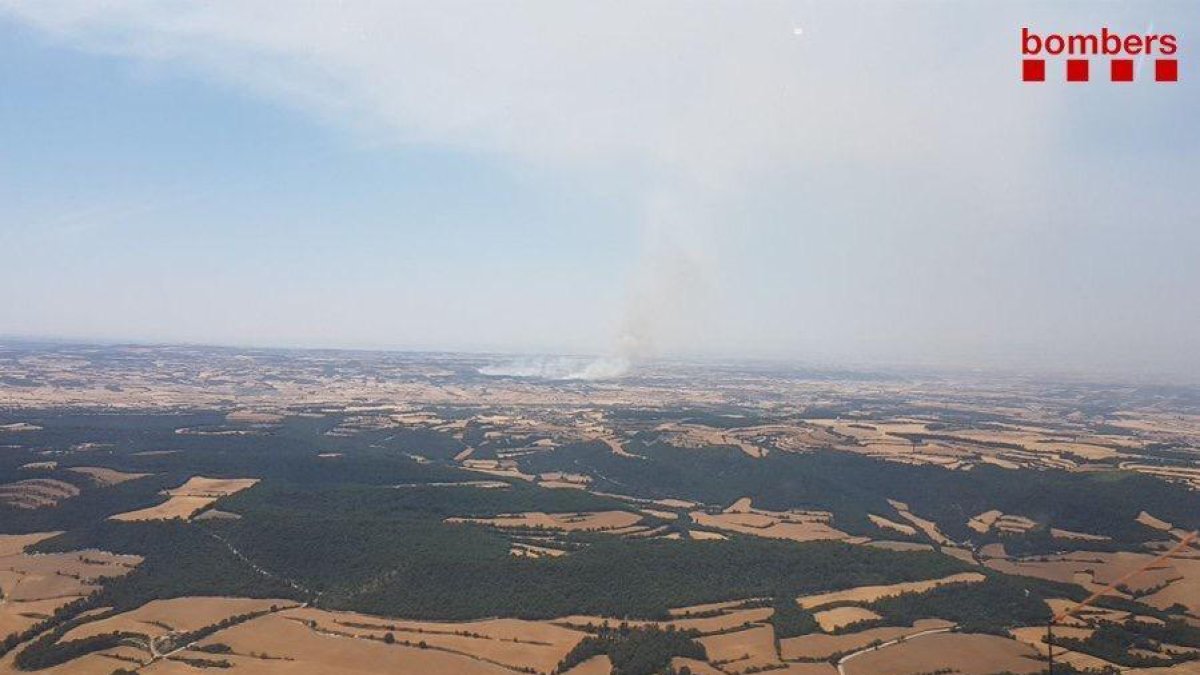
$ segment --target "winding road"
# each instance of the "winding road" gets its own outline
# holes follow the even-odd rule
[[[864,654],[875,651],[897,644],[910,641],[925,636],[934,634],[950,632],[955,630],[956,626],[943,628],[932,629],[897,638],[877,645],[865,648],[847,655],[841,658],[836,665],[839,675],[847,675],[845,664],[851,660]]]
[[[200,530],[222,544],[238,559],[243,562],[260,575],[283,582],[294,589],[309,596],[311,600],[302,603],[298,607],[307,607],[319,597],[320,593],[316,593],[293,580],[273,573],[255,563],[242,553],[228,540],[206,528],[200,526]],[[166,652],[159,652],[157,643],[161,640],[172,638],[174,634],[168,634],[163,636],[151,636],[144,643],[151,656],[149,661],[141,665],[138,669],[146,667],[157,661],[166,659],[180,652],[187,650],[208,637],[208,635],[178,646]],[[266,613],[272,613],[297,607],[295,605],[280,607]]]

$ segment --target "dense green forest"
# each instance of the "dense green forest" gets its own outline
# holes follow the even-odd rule
[[[1200,659],[1200,655],[1188,649],[1161,650],[1160,645],[1173,645],[1183,648],[1200,648],[1200,629],[1177,619],[1170,619],[1159,625],[1129,620],[1123,624],[1113,623],[1100,624],[1092,635],[1085,639],[1055,636],[1053,643],[1069,649],[1093,655],[1123,666],[1136,667],[1168,666],[1177,663]],[[1150,653],[1139,653],[1140,649]]]
[[[577,490],[550,490],[519,483],[503,489],[463,487],[390,487],[338,484],[315,486],[270,480],[216,504],[243,516],[235,521],[127,523],[93,519],[35,547],[39,550],[72,550],[94,546],[147,557],[142,568],[104,588],[102,602],[123,608],[157,597],[216,593],[265,597],[298,597],[296,589],[254,573],[228,549],[226,542],[273,574],[319,593],[322,606],[415,617],[462,618],[504,615],[542,618],[573,613],[597,613],[614,616],[661,617],[669,607],[732,599],[937,577],[967,568],[963,564],[931,552],[903,553],[824,542],[803,544],[749,538],[714,542],[622,540],[595,534],[587,546],[565,558],[529,560],[511,557],[507,536],[481,526],[446,524],[446,516],[488,515],[525,510],[558,511],[629,508],[622,502]]]
[[[914,512],[936,521],[946,534],[960,540],[985,539],[965,526],[970,517],[991,509],[1026,515],[1055,527],[1107,535],[1118,542],[1135,543],[1157,538],[1162,534],[1134,522],[1139,512],[1144,509],[1182,527],[1200,527],[1200,493],[1144,475],[1123,472],[1075,473],[1060,471],[1017,471],[982,465],[969,472],[951,471],[928,465],[913,466],[836,451],[800,454],[774,453],[763,459],[751,458],[736,448],[718,447],[685,450],[653,441],[651,433],[627,443],[627,450],[644,459],[616,455],[600,442],[569,445],[555,452],[523,458],[522,467],[528,471],[564,470],[589,473],[597,478],[596,489],[654,498],[674,497],[724,505],[749,495],[757,506],[768,509],[811,508],[833,511],[836,525],[848,532],[879,536],[884,535],[866,519],[866,513],[892,514],[887,497],[908,503]]]
[[[128,608],[156,597],[223,594],[315,600],[318,606],[416,618],[462,619],[495,616],[546,618],[577,613],[636,618],[665,618],[667,608],[757,596],[792,595],[871,584],[931,578],[964,570],[963,563],[929,552],[904,553],[826,542],[799,544],[751,539],[704,542],[609,540],[557,559],[521,559],[510,556],[505,538],[477,527],[445,525],[431,519],[284,518],[275,516],[208,525],[106,523],[40,543],[37,550],[70,550],[101,544],[116,551],[145,555],[143,567],[104,588],[98,603]],[[263,568],[312,591],[308,594],[254,573],[213,535],[218,534]]]
[[[565,656],[558,666],[558,672],[564,672],[596,656],[607,655],[611,661],[613,675],[648,675],[668,670],[672,657],[684,657],[703,661],[708,658],[704,647],[694,639],[700,636],[698,632],[677,630],[672,626],[662,629],[656,626],[636,627],[622,625],[617,627],[605,627],[585,638]]]
[[[1017,578],[991,574],[984,582],[945,585],[923,593],[907,593],[883,599],[868,605],[890,625],[910,625],[920,618],[937,617],[957,623],[963,631],[1003,634],[1006,629],[1016,626],[1045,624],[1052,616],[1044,598],[1059,596],[1063,589],[1058,585],[1041,583],[1037,580]]]
[[[194,435],[174,433],[177,428],[213,428],[224,418],[208,414],[184,415],[94,415],[31,416],[43,429],[18,435],[19,446],[0,453],[0,484],[32,478],[54,478],[80,487],[81,494],[61,502],[57,507],[32,510],[0,505],[0,534],[71,529],[125,511],[142,508],[166,501],[159,491],[182,484],[189,476],[252,477],[298,485],[392,485],[408,483],[469,481],[478,478],[477,474],[442,465],[418,463],[405,455],[401,443],[382,433],[365,433],[351,438],[328,436],[323,433],[336,424],[337,418],[289,418],[281,426],[246,435]],[[154,474],[148,477],[108,487],[97,486],[85,476],[65,470],[73,466],[101,466],[129,472]],[[54,471],[22,469],[23,464],[50,460],[59,463]],[[343,453],[335,462],[317,456],[326,452]],[[83,443],[92,444],[86,451],[69,451]],[[169,454],[140,455],[146,451],[169,451]]]
[[[121,553],[142,555],[145,559],[132,573],[107,582],[99,593],[96,606],[109,606],[121,609],[131,609],[154,599],[196,595],[221,595],[270,598],[304,598],[284,582],[260,575],[233,554],[224,544],[201,525],[176,521],[151,521],[135,523],[102,521],[82,528],[78,528],[40,543],[30,550],[46,552],[99,548]]]
[[[801,608],[794,595],[783,595],[775,598],[772,604],[773,612],[771,619],[776,639],[781,639],[798,636],[818,631],[819,625],[811,611]]]
[[[677,497],[723,505],[748,495],[762,508],[816,508],[834,511],[837,526],[854,534],[885,535],[866,519],[866,513],[890,514],[885,498],[904,500],[918,513],[936,521],[950,537],[982,543],[989,538],[966,529],[966,519],[990,508],[1030,516],[1046,525],[1112,536],[1116,544],[1090,544],[1094,548],[1141,542],[1158,535],[1133,520],[1142,509],[1183,527],[1200,527],[1200,494],[1142,475],[1118,472],[1086,474],[1055,471],[1013,471],[983,465],[970,472],[953,472],[930,466],[910,466],[839,452],[797,454],[773,453],[765,459],[754,459],[733,448],[680,449],[656,442],[654,433],[642,433],[627,443],[629,450],[645,459],[617,456],[600,443],[581,443],[521,459],[523,469],[534,472],[558,470],[593,474],[598,490],[648,497]],[[22,448],[0,453],[0,483],[34,477],[22,464],[53,458],[61,467],[50,476],[82,486],[85,492],[56,508],[29,511],[0,507],[0,532],[17,532],[67,528],[81,521],[158,502],[157,491],[195,474],[223,477],[250,476],[298,485],[377,485],[474,480],[478,475],[449,466],[446,461],[464,445],[447,435],[429,431],[366,431],[350,436],[327,436],[340,417],[288,417],[283,424],[246,435],[196,435],[175,433],[176,428],[220,429],[224,418],[207,412],[182,415],[29,415],[43,429],[18,436]],[[106,489],[90,489],[85,478],[60,469],[80,465],[97,465],[156,475],[150,478]],[[1036,554],[1054,548],[1054,542],[1038,533],[1012,541],[1021,550]],[[57,454],[81,443],[97,444],[89,451]],[[413,462],[408,453],[434,458],[435,464]],[[318,458],[317,453],[342,452],[337,462]],[[699,418],[703,411],[681,411],[682,419]],[[172,450],[171,454],[137,455],[147,450]],[[705,421],[737,419],[709,413]],[[630,417],[648,414],[630,410]]]
[[[770,598],[779,638],[816,631],[812,613],[797,606],[795,596],[863,585],[927,579],[976,568],[935,552],[902,552],[831,542],[798,543],[741,536],[722,541],[620,539],[606,534],[557,535],[571,555],[531,560],[510,555],[512,540],[539,536],[538,531],[504,532],[478,525],[446,523],[446,519],[527,511],[564,512],[632,509],[630,502],[579,490],[551,490],[514,478],[503,488],[431,485],[479,480],[479,475],[448,464],[464,444],[438,432],[365,431],[351,436],[329,435],[340,417],[298,417],[242,435],[178,434],[177,428],[222,431],[224,416],[198,413],[180,415],[34,415],[42,430],[23,434],[0,458],[0,483],[34,477],[24,464],[52,459],[60,466],[35,475],[69,481],[83,492],[51,508],[28,510],[0,507],[0,533],[61,530],[65,533],[34,546],[36,551],[67,551],[93,547],[144,556],[145,563],[47,622],[60,635],[76,613],[91,608],[129,609],[154,599],[194,595],[225,595],[292,599],[327,608],[420,619],[465,619],[505,616],[539,619],[575,614],[662,619],[672,607],[750,598]],[[722,506],[749,495],[762,509],[813,508],[833,511],[835,525],[849,532],[893,539],[899,535],[878,530],[866,515],[894,513],[886,498],[899,499],[959,540],[990,541],[964,527],[968,517],[993,508],[1036,518],[1043,526],[1022,537],[1005,539],[1012,552],[1036,554],[1056,550],[1045,525],[1112,536],[1115,542],[1092,544],[1095,548],[1134,544],[1162,535],[1133,522],[1142,509],[1186,527],[1200,524],[1200,496],[1148,477],[1121,473],[1081,474],[1052,471],[1011,471],[983,465],[967,473],[885,462],[847,453],[774,454],[757,460],[734,448],[676,449],[645,432],[626,445],[643,459],[618,456],[602,443],[581,443],[521,459],[523,470],[583,472],[594,476],[596,490],[647,498],[684,498]],[[1049,616],[1043,597],[1082,597],[1082,588],[990,573],[986,581],[884,599],[870,605],[885,625],[904,625],[933,615],[959,623],[965,630],[998,633],[1011,626],[1043,623]],[[214,504],[241,519],[198,522],[113,522],[109,515],[162,502],[161,491],[196,475],[261,478],[260,484]],[[573,660],[604,653],[629,673],[668,662],[671,655],[694,655],[699,645],[683,632],[628,630],[600,632],[572,653]],[[1141,626],[1107,629],[1075,648],[1102,656],[1150,639],[1193,645],[1196,630],[1173,621],[1151,633]],[[151,475],[107,488],[65,469],[72,466],[103,466]],[[27,657],[43,664],[125,639],[117,634],[82,644],[44,645]],[[740,419],[689,409],[678,420]],[[1105,600],[1110,605],[1128,604],[1140,614],[1167,618],[1162,613],[1127,601]],[[504,441],[485,441],[481,427],[467,430],[486,448],[504,448]],[[690,526],[686,515],[668,524],[680,531]],[[138,455],[147,450],[171,450],[172,454]],[[334,462],[318,453],[341,453]],[[640,422],[645,411],[626,413]],[[82,443],[100,444],[68,453]]]

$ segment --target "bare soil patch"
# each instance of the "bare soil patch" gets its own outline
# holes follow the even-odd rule
[[[391,633],[397,643],[407,641],[414,644],[424,642],[430,647],[469,656],[491,664],[502,664],[511,668],[532,668],[540,672],[550,672],[565,655],[584,637],[583,633],[547,622],[501,619],[467,622],[426,622],[397,620],[352,613],[332,612],[303,608],[280,613],[282,617],[316,622],[317,631],[369,640],[373,639],[382,641],[387,633]]]
[[[357,638],[313,629],[299,619],[294,609],[252,620],[213,634],[200,645],[219,643],[229,645],[233,652],[234,671],[243,675],[254,675],[347,673],[357,675],[386,672],[404,675],[450,674],[479,675],[512,675],[509,668],[481,660],[477,657],[436,649],[385,643],[382,639]],[[140,671],[149,675],[160,675],[186,672],[195,675],[195,669],[167,662],[161,662]]]
[[[163,491],[169,498],[166,502],[147,508],[114,515],[109,519],[123,521],[167,520],[174,519],[189,520],[197,513],[219,499],[250,487],[257,483],[259,479],[219,479],[194,476],[177,488]]]
[[[829,525],[830,514],[825,512],[806,512],[800,511],[778,512],[750,509],[748,500],[741,500],[731,508],[739,509],[715,514],[699,511],[690,512],[690,516],[697,526],[767,538],[797,541],[834,540],[847,539],[849,535]]]
[[[125,472],[103,467],[72,467],[67,470],[87,476],[94,481],[97,485],[106,486],[116,485],[131,480],[144,477],[151,475],[146,473],[133,473]]]
[[[61,530],[52,532],[45,532],[13,535],[9,534],[0,535],[0,558],[22,553],[26,547],[61,534]]]
[[[803,608],[816,608],[835,603],[845,602],[854,603],[870,603],[886,597],[890,597],[906,593],[928,591],[943,585],[959,583],[976,583],[984,581],[986,577],[979,572],[964,572],[937,579],[913,582],[905,582],[887,585],[863,586],[846,590],[798,597],[797,601]]]
[[[58,608],[95,591],[102,578],[122,576],[132,571],[142,560],[136,556],[121,556],[94,550],[52,554],[26,554],[20,552],[24,547],[53,536],[59,533],[37,533],[26,535],[0,535],[0,640],[11,634],[25,630],[55,612]]]
[[[481,524],[503,529],[522,528],[538,528],[563,531],[608,531],[626,528],[641,522],[642,517],[635,513],[623,511],[604,511],[602,512],[562,513],[551,514],[540,512],[532,512],[513,514],[506,514],[489,518],[448,518],[446,522]]]
[[[868,517],[872,523],[881,528],[889,529],[911,536],[916,535],[917,530],[913,526],[904,524],[873,514],[868,514]]]
[[[71,630],[64,636],[64,640],[80,639],[115,631],[137,633],[149,636],[165,635],[172,632],[189,631],[215,624],[226,618],[238,615],[267,610],[271,607],[289,607],[297,604],[294,600],[221,597],[183,597],[164,600],[155,600],[136,609],[103,619],[86,623]]]
[[[64,500],[79,495],[80,489],[74,485],[61,480],[42,478],[33,478],[0,485],[0,504],[23,509],[34,509],[51,507]]]
[[[226,421],[235,424],[277,424],[283,421],[284,416],[276,413],[243,410],[231,412],[226,415]]]
[[[865,621],[880,619],[880,615],[870,610],[861,607],[845,606],[814,613],[817,622],[824,631],[831,632],[842,627]]]
[[[701,637],[698,641],[705,647],[709,662],[727,673],[741,673],[751,669],[761,669],[780,664],[774,645],[774,632],[770,626],[759,626],[750,629]]]
[[[951,627],[953,623],[937,619],[922,619],[907,627],[880,627],[839,635],[813,634],[780,640],[782,658],[790,660],[825,660],[836,654],[855,651],[863,648],[876,641],[884,642],[923,631]]]
[[[906,675],[947,669],[965,675],[987,675],[998,672],[1035,673],[1042,671],[1044,666],[1032,648],[1017,641],[991,635],[943,633],[925,636],[867,653],[846,662],[845,670],[848,675]]]

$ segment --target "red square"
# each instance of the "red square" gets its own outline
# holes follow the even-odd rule
[[[1087,82],[1089,79],[1089,62],[1085,59],[1068,59],[1066,67],[1066,78],[1068,82]]]
[[[1116,82],[1132,82],[1134,78],[1134,72],[1133,61],[1129,59],[1115,59],[1111,61],[1111,81]]]
[[[1157,59],[1155,62],[1155,80],[1159,82],[1175,82],[1178,78],[1178,73],[1177,60],[1173,59]]]
[[[1022,77],[1023,81],[1032,81],[1041,82],[1045,80],[1045,61],[1041,59],[1027,59],[1022,61]]]

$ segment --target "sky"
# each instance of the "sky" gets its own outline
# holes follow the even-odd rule
[[[190,2],[0,0],[0,335],[70,339],[600,355],[618,360],[674,356],[769,358],[811,363],[925,365],[1140,374],[1200,381],[1200,98],[1196,88],[1200,16],[1190,2],[524,2],[264,2]],[[1046,32],[1174,33],[1179,37],[1180,83],[1154,84],[1143,62],[1133,84],[1107,83],[1102,60],[1093,63],[1097,82],[1066,84],[1052,62],[1045,84],[1020,82],[1020,27]]]

